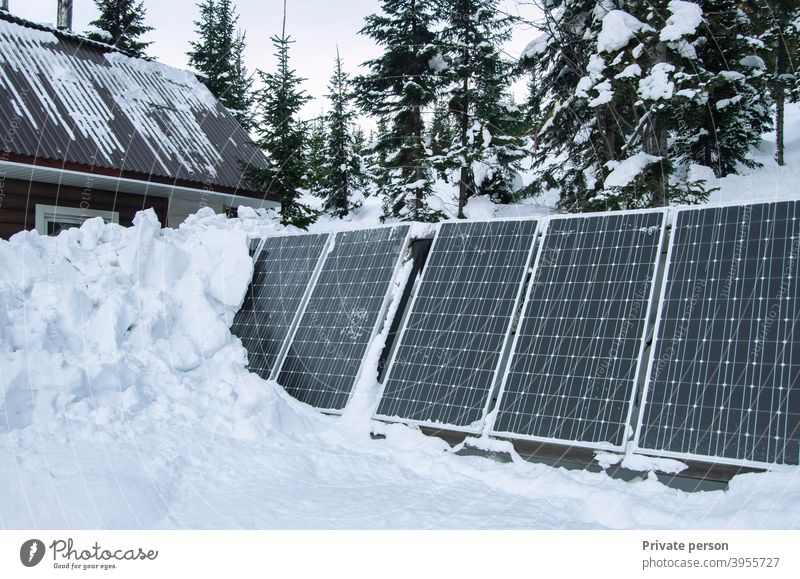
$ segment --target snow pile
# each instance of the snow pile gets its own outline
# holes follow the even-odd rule
[[[62,440],[74,436],[114,438],[133,436],[140,426],[147,428],[155,421],[181,417],[202,420],[226,433],[249,430],[255,414],[249,406],[256,401],[243,368],[246,353],[228,330],[247,289],[252,272],[243,220],[235,220],[238,227],[228,226],[228,220],[205,209],[180,230],[162,230],[152,210],[138,214],[131,229],[104,224],[99,217],[88,221],[79,229],[71,229],[56,238],[43,237],[34,232],[24,232],[0,244],[0,298],[4,304],[0,352],[0,432],[25,431],[29,426]],[[229,412],[219,412],[225,404]]]

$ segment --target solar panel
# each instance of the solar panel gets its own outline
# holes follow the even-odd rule
[[[249,254],[251,258],[254,257],[262,241],[262,238],[251,238],[248,245],[249,247]]]
[[[232,333],[239,336],[248,352],[249,369],[265,379],[269,379],[280,358],[294,322],[299,314],[304,297],[329,239],[329,234],[312,234],[265,238],[256,259],[253,278],[242,307],[236,315],[232,327]]]
[[[328,254],[280,370],[277,381],[293,396],[316,407],[334,411],[343,409],[346,405],[359,374],[369,344],[378,330],[388,301],[388,293],[406,245],[409,226],[400,226],[340,232],[335,235],[332,251]]]
[[[551,218],[541,244],[521,319],[515,336],[509,367],[502,384],[492,433],[517,438],[595,448],[622,449],[628,437],[633,398],[664,230],[664,211]]]
[[[537,221],[508,221],[443,223],[437,233],[387,371],[376,417],[421,424],[444,425],[467,431],[478,431],[485,416],[512,322],[521,298],[523,284],[531,261],[537,226]]]
[[[780,464],[797,465],[800,454],[800,330],[797,277],[800,248],[800,203],[793,201],[678,211],[673,232],[644,400],[634,445],[636,450],[651,454],[750,466]]]

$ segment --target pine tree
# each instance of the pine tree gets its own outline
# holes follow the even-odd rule
[[[786,102],[797,102],[800,98],[800,75],[796,72],[800,64],[800,5],[794,0],[776,0],[760,4],[749,13],[756,23],[763,46],[762,54],[767,61],[768,71],[766,80],[774,106],[774,124],[776,136],[776,149],[775,158],[778,165],[785,165],[784,124],[785,106]]]
[[[560,188],[562,207],[575,211],[664,205],[671,201],[690,202],[704,199],[710,192],[703,165],[722,177],[736,170],[737,165],[755,166],[748,153],[769,123],[763,87],[763,63],[750,56],[757,41],[748,32],[750,22],[735,0],[705,0],[701,3],[663,0],[611,0],[597,3],[583,0],[554,0],[554,13],[548,13],[548,31],[525,51],[539,77],[533,88],[544,96],[537,154],[534,165],[538,173],[533,189]]]
[[[325,124],[325,116],[324,111],[321,111],[319,116],[307,122],[309,128],[308,135],[306,142],[306,181],[308,189],[313,193],[320,196],[324,186],[325,178],[325,162],[327,142],[327,132]]]
[[[112,45],[135,57],[146,58],[145,50],[152,42],[143,42],[137,39],[154,28],[144,25],[146,11],[142,1],[130,0],[94,0],[100,13],[98,18],[89,24],[97,29],[85,34],[90,39]]]
[[[534,123],[534,137],[537,147],[533,162],[534,177],[527,191],[529,195],[544,195],[556,189],[559,194],[558,206],[562,209],[575,212],[614,208],[600,197],[603,166],[616,157],[617,126],[612,115],[602,107],[591,108],[575,94],[579,83],[584,76],[600,28],[592,15],[598,3],[594,0],[551,0],[544,12],[544,21],[538,25],[541,34],[528,45],[522,54],[522,63],[538,81],[532,84],[530,100],[538,102],[541,111]]]
[[[520,136],[523,130],[523,117],[520,110],[511,101],[509,94],[510,83],[515,75],[515,65],[502,56],[502,46],[511,36],[513,18],[501,13],[498,0],[446,0],[443,4],[446,22],[440,34],[446,67],[442,66],[453,95],[449,107],[456,120],[459,146],[449,153],[460,168],[458,216],[464,218],[463,209],[469,196],[475,193],[490,195],[496,202],[510,202],[514,197],[516,175],[520,160],[525,156],[524,144]]]
[[[648,190],[657,192],[650,204],[663,205],[670,200],[681,201],[703,200],[709,191],[692,177],[693,168],[699,165],[711,168],[718,178],[734,172],[738,165],[757,166],[748,153],[769,125],[768,108],[763,89],[763,62],[745,57],[752,52],[755,39],[748,35],[750,22],[745,13],[737,8],[737,0],[706,0],[701,3],[638,0],[625,2],[627,18],[633,17],[641,28],[635,39],[621,48],[606,46],[603,52],[608,55],[608,66],[598,74],[613,93],[617,88],[619,75],[626,77],[622,84],[628,101],[630,117],[638,121],[632,132],[626,127],[626,148],[621,156],[630,159],[639,152],[649,156],[639,176],[618,190],[627,189],[646,203]],[[642,73],[628,77],[624,71],[635,71],[632,66],[638,66]],[[603,19],[614,17],[623,17],[608,13]]]
[[[198,4],[200,19],[194,22],[198,40],[190,42],[189,63],[200,75],[200,79],[214,96],[223,104],[246,129],[250,129],[252,125],[252,110],[253,102],[252,87],[253,81],[244,65],[243,54],[245,47],[245,35],[236,29],[238,16],[231,0],[204,0]]]
[[[429,145],[432,155],[432,162],[435,167],[440,178],[444,180],[447,176],[447,171],[453,168],[452,158],[449,154],[454,143],[456,137],[451,114],[449,107],[449,98],[439,98],[436,102],[430,127],[429,136]]]
[[[245,177],[256,190],[270,192],[279,196],[281,200],[281,223],[305,228],[315,220],[316,214],[298,200],[306,183],[306,168],[304,160],[305,133],[306,125],[298,119],[299,112],[309,98],[300,87],[302,80],[289,65],[289,48],[293,42],[286,33],[286,5],[284,0],[283,27],[280,35],[271,37],[278,63],[277,71],[269,73],[257,70],[263,87],[256,93],[258,146],[267,153],[269,165],[263,169],[248,167]]]
[[[379,117],[377,121],[375,129],[370,131],[370,135],[362,151],[362,162],[364,177],[366,179],[365,192],[365,196],[374,193],[379,195],[383,195],[385,191],[385,186],[389,181],[389,173],[387,169],[386,156],[386,150],[380,146],[389,140],[387,125],[385,119]]]
[[[230,72],[230,80],[227,91],[222,96],[221,101],[247,132],[253,128],[253,106],[254,102],[253,91],[254,78],[250,75],[244,63],[245,33],[237,32],[231,49]]]
[[[341,58],[337,49],[334,72],[329,84],[327,97],[331,104],[331,108],[327,118],[328,124],[327,154],[325,160],[325,175],[323,191],[324,210],[342,218],[347,215],[353,207],[352,195],[354,184],[354,176],[360,172],[360,160],[353,150],[351,134],[355,114],[350,105],[351,98],[348,75],[343,71]]]
[[[368,162],[366,157],[369,154],[367,138],[363,129],[357,124],[351,133],[352,151],[356,159],[357,167],[355,171],[352,175],[352,182],[355,189],[361,191],[363,197],[369,196],[368,185],[370,178]]]
[[[423,111],[433,103],[437,82],[436,73],[430,62],[437,56],[433,29],[436,5],[432,0],[381,0],[382,14],[369,15],[361,32],[374,40],[384,51],[381,56],[366,63],[370,73],[357,78],[358,102],[362,109],[385,123],[386,132],[382,134],[377,147],[378,155],[385,155],[378,177],[384,197],[384,216],[417,221],[434,221],[442,218],[442,213],[429,205],[434,180],[429,152],[426,147]]]
[[[761,142],[761,134],[770,129],[769,100],[766,85],[766,65],[755,53],[761,42],[754,34],[755,30],[751,17],[739,8],[739,0],[704,0],[701,4],[704,21],[692,46],[697,57],[695,61],[682,55],[678,64],[687,63],[693,72],[697,72],[698,90],[702,91],[704,102],[701,118],[685,109],[676,111],[679,125],[687,128],[675,132],[676,140],[673,146],[684,158],[680,161],[697,163],[712,168],[718,177],[723,177],[736,171],[738,165],[753,167],[759,166],[749,155],[750,150]],[[697,132],[697,125],[691,127],[695,122],[703,129]]]

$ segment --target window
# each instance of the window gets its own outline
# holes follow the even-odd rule
[[[74,227],[78,227],[86,220],[95,217],[102,217],[106,223],[119,223],[119,213],[115,211],[105,211],[68,207],[44,205],[36,204],[36,229],[41,234],[51,236],[57,235],[62,231]]]

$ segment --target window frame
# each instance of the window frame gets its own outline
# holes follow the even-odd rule
[[[78,226],[88,219],[96,217],[101,217],[107,223],[119,223],[119,212],[115,211],[88,209],[78,207],[56,206],[52,205],[36,204],[35,209],[35,229],[42,235],[48,235],[47,230],[48,223],[56,221],[64,223],[73,223]]]

